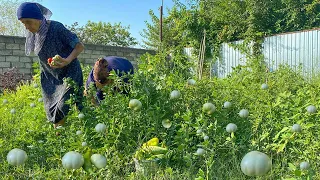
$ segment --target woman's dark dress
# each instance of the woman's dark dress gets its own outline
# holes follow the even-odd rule
[[[73,88],[68,87],[66,83],[64,83],[63,78],[67,78],[70,77],[79,87],[83,87],[83,76],[81,67],[78,59],[74,59],[71,63],[64,67],[55,69],[51,68],[47,63],[47,59],[56,55],[59,55],[63,58],[67,58],[71,53],[75,47],[79,40],[76,35],[67,29],[59,22],[55,21],[51,21],[49,27],[46,37],[46,39],[38,55],[40,60],[41,76],[41,82],[43,98],[47,117],[48,120],[53,123],[56,123],[64,118],[68,114],[69,110],[69,105],[64,103],[70,98],[70,94],[74,92]],[[83,92],[80,90],[78,95],[81,97]],[[77,108],[81,108],[81,104],[79,103]]]

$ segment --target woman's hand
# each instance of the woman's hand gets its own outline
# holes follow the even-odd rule
[[[75,47],[71,53],[67,58],[62,58],[61,56],[57,55],[59,60],[57,61],[56,62],[54,65],[50,64],[51,67],[54,68],[62,68],[66,66],[72,62],[72,60],[73,60],[84,50],[84,46],[81,42],[77,43]]]
[[[72,60],[67,59],[69,58],[62,58],[62,57],[58,55],[56,56],[55,57],[54,63],[49,63],[50,66],[55,69],[58,68],[62,68],[68,65]]]
[[[106,84],[102,84],[96,81],[95,83],[97,88],[101,90],[102,89],[103,89]]]

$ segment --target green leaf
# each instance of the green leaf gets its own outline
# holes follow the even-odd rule
[[[295,171],[296,170],[296,166],[294,164],[290,163],[289,164],[288,162],[289,168],[291,171]]]
[[[278,149],[277,152],[278,153],[282,152],[285,148],[288,141],[286,139],[285,143],[281,144]]]
[[[197,176],[202,177],[206,176],[205,175],[204,171],[201,169],[199,169],[197,175]]]
[[[264,140],[264,139],[268,137],[271,131],[270,132],[266,132],[263,134],[262,135],[260,139],[260,142]]]
[[[173,175],[173,170],[170,166],[169,168],[167,168],[166,167],[165,172],[171,175],[172,173]]]
[[[299,170],[295,170],[294,172],[295,176],[299,176],[299,178],[302,174],[303,173]]]
[[[196,177],[195,180],[204,180],[204,178],[202,177]]]
[[[234,132],[232,132],[231,134],[231,138],[232,140],[235,136],[234,137]]]
[[[280,134],[288,130],[289,128],[288,127],[284,127],[279,133],[278,132],[274,138],[274,141],[278,140],[278,139],[280,135]]]

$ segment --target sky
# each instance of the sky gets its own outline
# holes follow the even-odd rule
[[[55,20],[60,22],[65,25],[70,25],[74,23],[74,22],[78,22],[80,26],[85,25],[89,20],[95,22],[109,22],[112,24],[121,22],[122,26],[130,26],[129,30],[132,36],[132,37],[136,38],[139,43],[141,42],[142,38],[140,34],[145,27],[145,21],[151,22],[150,16],[148,13],[151,8],[156,14],[160,15],[159,9],[162,3],[162,0],[42,0],[40,3],[52,11],[53,15],[52,14],[51,20]],[[171,8],[174,4],[172,0],[163,0],[164,17],[166,16],[167,8]]]

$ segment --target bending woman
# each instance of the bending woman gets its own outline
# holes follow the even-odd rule
[[[105,86],[114,84],[113,80],[109,78],[111,75],[111,71],[115,71],[117,76],[120,77],[127,75],[131,75],[134,74],[134,68],[131,62],[128,60],[124,58],[115,56],[106,56],[98,59],[95,63],[92,69],[87,78],[85,89],[85,94],[88,95],[87,91],[90,89],[90,84],[93,84],[94,90],[95,91],[96,91],[95,97],[91,97],[92,99],[93,104],[98,105],[102,99],[103,100],[105,98],[103,94],[103,89]],[[120,88],[115,86],[114,85],[113,90],[122,94],[128,94],[130,90],[130,85],[129,77],[125,77],[124,79],[123,77],[123,87],[129,86],[129,87],[118,89]]]

